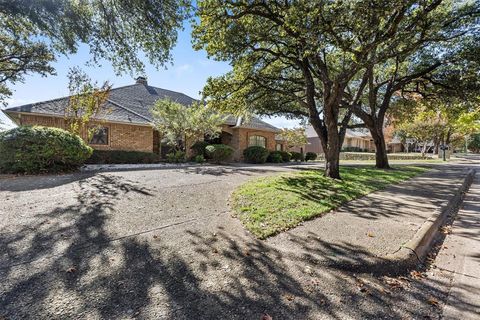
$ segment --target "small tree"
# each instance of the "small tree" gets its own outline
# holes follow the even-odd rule
[[[192,141],[203,135],[208,135],[215,138],[221,131],[221,126],[224,121],[224,117],[217,113],[215,113],[201,103],[195,103],[190,106],[183,105],[170,99],[157,100],[151,111],[154,121],[154,126],[172,147],[177,150],[180,148],[180,141]]]
[[[480,153],[480,133],[478,133],[471,136],[471,139],[467,146],[470,151],[474,153]]]
[[[308,141],[305,133],[305,129],[301,127],[297,128],[290,129],[284,128],[278,135],[285,143],[286,147],[289,149],[296,147],[301,147],[307,144]]]
[[[69,102],[64,115],[66,123],[66,130],[81,137],[83,131],[87,134],[87,140],[89,140],[96,129],[96,126],[89,127],[89,123],[93,120],[99,121],[101,113],[108,113],[105,104],[108,99],[111,87],[108,82],[104,82],[102,86],[98,86],[97,82],[93,82],[84,72],[77,68],[71,68],[68,75],[70,96]]]

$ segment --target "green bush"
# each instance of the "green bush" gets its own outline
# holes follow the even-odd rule
[[[167,162],[174,163],[178,163],[185,162],[185,159],[186,153],[182,151],[176,151],[174,152],[173,152],[166,154],[166,158]]]
[[[341,152],[367,152],[367,150],[359,147],[349,146],[342,148]]]
[[[350,152],[340,152],[340,160],[368,160],[372,161],[375,160],[375,153],[357,152],[358,153]],[[388,160],[420,160],[433,159],[429,156],[421,156],[421,154],[415,153],[406,153],[402,154],[388,154]],[[323,152],[316,157],[321,160],[325,160],[325,156]]]
[[[283,160],[282,156],[281,151],[274,151],[270,152],[267,158],[267,162],[274,163],[282,163],[283,161]]]
[[[218,163],[230,160],[231,156],[233,155],[234,149],[231,147],[227,145],[221,144],[211,144],[213,145],[208,145],[205,149],[207,155],[209,159],[211,159],[213,162]]]
[[[300,162],[305,160],[303,153],[297,152],[291,152],[291,159],[296,162],[299,161],[300,161]]]
[[[251,163],[257,163],[262,164],[260,163],[265,163],[269,155],[269,151],[265,148],[260,146],[253,146],[246,148],[243,152],[244,158],[246,162]]]
[[[92,148],[87,145],[81,138],[62,129],[37,126],[29,127],[19,127],[0,133],[0,172],[9,173],[26,173],[30,174],[69,171],[76,169],[82,165],[92,154]]]
[[[305,155],[305,161],[309,161],[309,160],[313,161],[316,160],[317,156],[317,154],[313,152],[307,152]]]
[[[199,155],[194,156],[192,160],[197,163],[204,163],[205,161],[205,159],[203,155],[199,154]]]
[[[92,156],[85,162],[91,164],[136,164],[155,163],[159,161],[159,157],[157,154],[149,152],[130,151],[116,150],[94,150]]]
[[[470,141],[467,146],[468,150],[469,150],[474,153],[480,153],[480,134],[476,134],[474,135],[473,135]]]
[[[285,162],[289,162],[291,159],[291,153],[286,151],[280,151],[280,153],[282,157],[282,161]]]
[[[205,148],[209,145],[207,142],[203,141],[196,141],[191,147],[191,149],[194,153],[194,155],[201,155],[205,158],[206,154]]]

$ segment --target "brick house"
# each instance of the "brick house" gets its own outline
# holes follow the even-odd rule
[[[111,89],[106,105],[95,124],[100,127],[93,135],[88,144],[95,149],[102,150],[117,150],[151,152],[161,154],[163,149],[160,134],[152,126],[152,117],[149,110],[157,100],[167,98],[185,105],[190,105],[196,100],[184,94],[148,85],[145,78],[139,76],[135,84]],[[222,126],[222,131],[219,137],[211,142],[231,145],[235,150],[233,158],[237,161],[242,159],[243,150],[249,146],[256,145],[263,146],[270,150],[282,148],[274,138],[279,129],[259,119],[254,117],[247,122],[230,115]],[[37,125],[64,128],[65,124],[64,113],[69,101],[69,96],[57,99],[4,109],[3,111],[16,125]],[[83,137],[87,141],[87,136],[84,132]]]

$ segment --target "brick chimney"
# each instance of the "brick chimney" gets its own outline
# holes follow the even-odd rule
[[[147,85],[147,78],[142,76],[140,76],[136,78],[136,84],[140,84]]]

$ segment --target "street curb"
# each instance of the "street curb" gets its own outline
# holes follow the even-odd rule
[[[411,239],[400,247],[398,251],[385,257],[382,265],[394,273],[411,269],[420,263],[423,263],[433,244],[436,237],[440,231],[441,226],[446,222],[449,217],[455,214],[459,207],[475,176],[475,170],[470,169],[467,173],[462,184],[455,193],[454,197],[450,199],[447,205],[443,208],[436,209],[433,214],[429,217]]]

